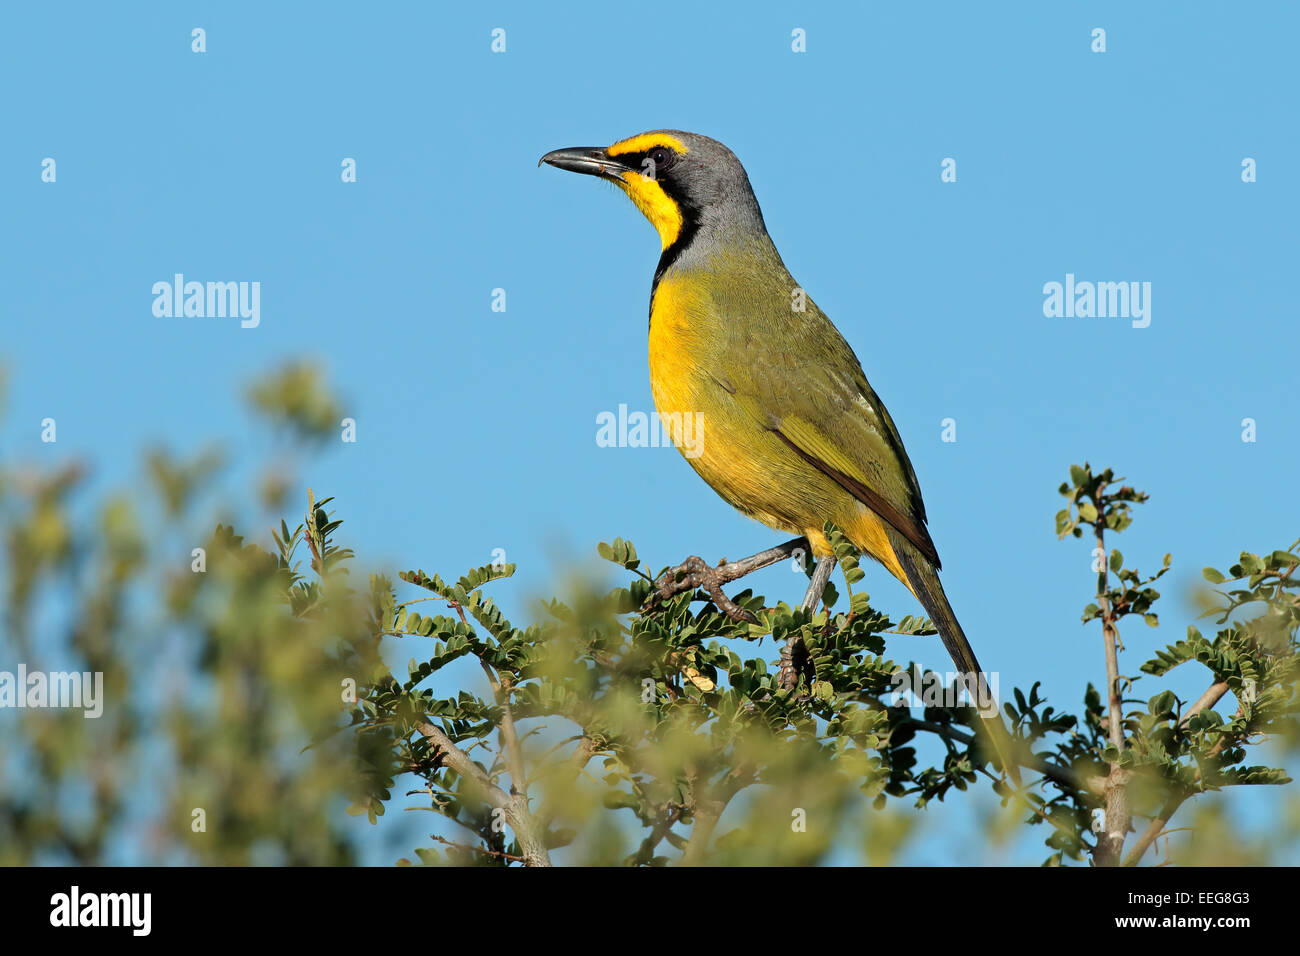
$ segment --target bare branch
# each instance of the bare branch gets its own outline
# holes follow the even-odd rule
[[[1188,710],[1179,721],[1179,728],[1184,729],[1194,716],[1206,709],[1211,708],[1228,692],[1229,688],[1227,682],[1220,681],[1212,684]]]
[[[469,852],[473,852],[517,862],[528,863],[527,858],[507,853],[503,851],[489,849],[481,846],[457,843],[436,835],[431,835],[432,840],[441,844]]]
[[[1097,583],[1097,594],[1103,628],[1107,681],[1110,743],[1119,751],[1125,747],[1118,659],[1119,637],[1116,626],[1116,616],[1108,595],[1109,562],[1104,542],[1106,503],[1104,491],[1108,484],[1101,480],[1092,494],[1097,516],[1094,526],[1097,551],[1101,562]],[[1098,865],[1115,865],[1119,863],[1127,835],[1131,828],[1131,811],[1127,789],[1130,774],[1116,761],[1111,764],[1105,787],[1105,818],[1103,831],[1099,834],[1094,852],[1094,862]]]
[[[655,825],[636,851],[624,860],[625,865],[633,866],[650,863],[654,857],[654,852],[657,847],[671,832],[672,828],[678,821],[682,807],[676,804],[670,804],[665,809],[664,815]]]
[[[586,767],[596,749],[596,741],[585,733],[572,754],[562,767],[557,769],[556,774],[564,777],[559,786],[566,787],[572,784]],[[548,827],[559,810],[554,799],[547,798],[536,815],[540,826]],[[550,792],[552,787],[548,785],[545,789]]]
[[[490,806],[503,810],[507,821],[514,831],[529,866],[551,866],[542,831],[528,810],[526,798],[521,794],[508,794],[493,782],[486,772],[436,726],[426,721],[416,725],[417,731],[430,740],[437,749],[440,760],[478,788]]]
[[[752,764],[740,764],[715,784],[711,786],[701,778],[694,764],[688,766],[686,775],[688,803],[686,809],[690,810],[695,820],[683,854],[682,865],[692,866],[704,864],[712,836],[721,815],[732,798],[754,780],[754,768]]]
[[[1183,792],[1169,798],[1157,817],[1153,820],[1124,859],[1122,865],[1126,867],[1136,866],[1150,845],[1161,835],[1172,816],[1189,796]]]
[[[497,672],[480,658],[479,662],[492,687],[497,704],[501,707],[502,715],[498,731],[505,754],[506,768],[511,778],[511,791],[527,799],[527,777],[520,740],[514,722],[510,699],[510,693],[513,686],[509,675]]]

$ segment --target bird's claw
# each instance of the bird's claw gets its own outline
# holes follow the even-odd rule
[[[725,559],[716,567],[710,566],[699,557],[692,554],[679,566],[666,570],[655,583],[655,591],[643,611],[657,601],[665,601],[681,593],[698,588],[704,590],[722,612],[735,621],[743,623],[758,623],[758,619],[749,611],[735,604],[722,590],[722,585],[742,576],[744,572],[737,573]]]
[[[806,687],[810,688],[816,676],[807,647],[802,640],[791,638],[782,648],[778,670],[777,683],[783,690],[792,691],[798,686],[801,674],[807,681]],[[804,703],[811,699],[811,694],[806,690],[795,698]]]

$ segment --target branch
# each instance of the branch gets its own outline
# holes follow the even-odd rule
[[[692,831],[683,853],[682,864],[689,866],[701,865],[704,861],[713,832],[724,810],[734,795],[753,781],[753,767],[750,763],[737,766],[713,786],[701,786],[696,768],[691,764],[687,770],[687,809],[691,811],[694,819]]]
[[[441,844],[468,852],[473,852],[517,862],[527,863],[526,858],[500,851],[473,845],[457,843],[436,835],[431,835],[432,840]]]
[[[806,554],[811,554],[811,546],[806,537],[799,537],[735,562],[725,562],[721,569],[729,582],[757,570],[767,567],[793,555],[796,551],[801,550]]]
[[[644,839],[636,852],[624,859],[625,865],[632,866],[649,863],[654,857],[654,850],[671,831],[672,827],[677,823],[682,807],[676,804],[670,804],[665,814],[653,827],[650,834]]]
[[[566,787],[572,785],[585,768],[596,750],[596,741],[585,733],[570,757],[556,773],[563,773],[565,778],[560,785]],[[559,809],[555,804],[552,783],[546,786],[548,797],[543,803],[536,816],[540,827],[548,828]]]
[[[1153,819],[1128,855],[1124,857],[1122,865],[1126,867],[1136,866],[1147,849],[1160,835],[1167,825],[1171,817],[1188,797],[1186,793],[1179,793],[1169,798],[1157,817]]]
[[[1029,760],[1017,758],[1016,762],[1023,768],[1033,770],[1064,787],[1071,788],[1078,791],[1088,791],[1100,794],[1104,787],[1104,779],[1092,777],[1084,778],[1070,768],[1059,765],[1031,753]],[[909,716],[905,719],[916,727],[968,746],[976,743],[977,737],[953,727]]]
[[[527,864],[531,866],[550,866],[551,864],[540,829],[528,809],[526,798],[521,794],[508,794],[493,782],[486,772],[460,748],[439,728],[428,722],[416,724],[417,731],[430,740],[437,750],[441,762],[475,785],[491,806],[503,810],[507,821],[515,832]]]
[[[498,730],[505,754],[507,770],[511,778],[511,791],[527,800],[527,778],[521,745],[515,726],[510,702],[511,682],[509,675],[495,672],[486,662],[479,658],[479,662],[490,682],[497,702],[502,710],[502,718]]]
[[[1194,716],[1204,710],[1213,707],[1229,690],[1228,682],[1220,681],[1211,685],[1182,717],[1179,722],[1179,728],[1184,729]]]
[[[1098,575],[1097,592],[1103,627],[1108,693],[1110,742],[1117,750],[1123,750],[1125,743],[1122,721],[1122,697],[1119,687],[1118,649],[1119,639],[1115,623],[1115,615],[1107,593],[1109,566],[1104,540],[1106,505],[1103,480],[1092,493],[1093,503],[1097,509],[1097,519],[1094,525],[1096,543],[1102,564]],[[1127,790],[1129,775],[1117,761],[1111,764],[1105,787],[1105,823],[1103,832],[1099,834],[1094,852],[1094,862],[1098,865],[1116,865],[1120,860],[1124,843],[1131,826],[1131,812]]]
[[[1123,859],[1122,866],[1129,867],[1136,866],[1148,848],[1164,831],[1174,813],[1194,794],[1186,792],[1180,792],[1171,796],[1140,837],[1133,848]],[[1210,686],[1188,710],[1179,722],[1179,728],[1183,730],[1195,715],[1217,704],[1229,690],[1228,682],[1218,681]],[[1207,756],[1213,757],[1223,750],[1227,742],[1226,737],[1218,742],[1209,752]],[[1237,715],[1241,714],[1241,708],[1238,708]]]
[[[1110,742],[1117,750],[1124,749],[1124,740],[1122,722],[1122,698],[1119,689],[1119,675],[1117,651],[1119,642],[1113,609],[1107,594],[1108,572],[1107,552],[1104,546],[1102,520],[1100,517],[1096,529],[1096,543],[1101,555],[1102,567],[1098,577],[1098,602],[1101,612],[1105,650],[1109,709],[1109,729]]]
[[[683,865],[692,866],[700,865],[703,861],[713,832],[725,806],[722,802],[700,793],[701,788],[696,768],[692,764],[687,771],[687,807],[693,818],[693,826],[681,861]]]
[[[1054,764],[1030,754],[1035,760],[1027,761],[1017,757],[1017,763],[1027,769],[1035,770],[1062,786],[1080,791],[1087,790],[1097,794],[1101,793],[1105,782],[1104,778],[1090,777],[1081,777],[1071,769]],[[1038,817],[1052,825],[1068,837],[1076,839],[1077,835],[1044,808],[1035,807],[1025,796],[1025,790],[1010,788],[1008,796],[1016,801],[1034,817]],[[975,744],[975,736],[952,727],[915,718],[908,715],[907,721],[919,728],[967,745]],[[990,780],[997,784],[999,778],[985,771]]]

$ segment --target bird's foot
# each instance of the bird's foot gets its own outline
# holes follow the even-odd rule
[[[656,601],[665,601],[681,593],[699,588],[705,591],[721,611],[734,621],[745,623],[757,623],[757,618],[749,611],[736,605],[722,590],[723,585],[735,580],[752,570],[742,562],[728,562],[724,559],[717,567],[711,567],[699,557],[692,555],[681,564],[664,572],[655,583],[655,590],[645,609]]]
[[[779,687],[787,691],[792,691],[798,686],[800,675],[804,676],[809,689],[816,676],[807,647],[802,640],[791,638],[783,645],[780,657],[777,681]],[[806,690],[798,696],[798,700],[805,701],[811,699],[811,694]]]
[[[697,556],[690,556],[681,565],[669,569],[655,582],[656,590],[642,611],[648,610],[656,600],[662,601],[688,590],[703,588],[718,607],[732,619],[739,622],[757,623],[756,617],[750,612],[736,605],[721,590],[721,586],[756,570],[767,567],[798,553],[808,553],[810,547],[807,538],[799,537],[736,562],[721,561],[716,567],[711,567]]]
[[[816,677],[808,649],[802,639],[791,637],[782,648],[778,674],[778,685],[789,692],[795,689],[801,675],[805,676],[809,688]],[[815,612],[822,598],[835,564],[833,556],[826,556],[819,559],[801,606],[805,610]],[[811,697],[806,691],[798,698],[805,701]]]

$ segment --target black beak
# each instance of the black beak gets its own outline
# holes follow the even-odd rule
[[[540,158],[538,165],[547,164],[563,170],[620,181],[623,173],[633,169],[617,159],[609,157],[603,148],[595,147],[574,147],[551,151]]]

